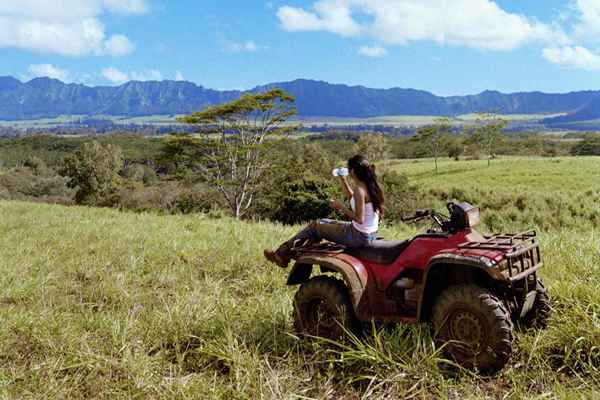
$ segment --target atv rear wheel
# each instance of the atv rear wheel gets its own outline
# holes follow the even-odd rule
[[[530,311],[526,314],[522,320],[523,325],[529,328],[537,328],[535,329],[546,328],[548,320],[552,311],[550,297],[541,279],[537,277],[536,288],[536,298]]]
[[[302,285],[295,295],[294,304],[294,325],[298,335],[316,336],[338,341],[344,337],[347,331],[353,331],[357,323],[351,303],[346,285],[341,281],[332,277],[322,275],[313,278]]]
[[[444,345],[448,356],[461,366],[470,369],[478,369],[481,373],[491,374],[501,369],[507,362],[512,352],[513,326],[509,313],[503,303],[490,291],[474,285],[457,285],[448,288],[442,292],[436,301],[433,312],[433,322],[437,344]]]

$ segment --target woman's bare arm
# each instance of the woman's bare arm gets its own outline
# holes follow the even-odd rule
[[[353,191],[349,183],[348,182],[347,177],[343,176],[340,176],[340,180],[343,192],[345,193],[346,197],[350,199],[351,198],[353,197]]]
[[[364,218],[365,196],[365,191],[361,188],[357,188],[354,193],[355,209],[354,214],[352,219],[360,224],[364,224]]]
[[[364,223],[364,213],[365,195],[363,190],[359,188],[360,189],[355,190],[355,205],[356,211],[353,212],[351,209],[347,208],[344,204],[337,200],[332,199],[331,203],[331,207],[342,212],[346,217],[360,224]]]

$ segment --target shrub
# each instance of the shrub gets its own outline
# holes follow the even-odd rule
[[[226,207],[221,195],[214,189],[204,185],[197,185],[191,188],[187,188],[181,191],[174,202],[172,211],[185,214],[203,212],[212,212],[218,209],[225,209]]]
[[[385,211],[384,217],[386,221],[390,221],[395,222],[400,221],[402,217],[412,213],[415,209],[425,206],[422,204],[418,204],[420,196],[416,187],[410,185],[407,177],[403,174],[391,171],[384,173],[381,177],[381,181],[386,198]]]
[[[133,181],[145,183],[146,185],[151,184],[156,182],[158,178],[154,169],[147,165],[134,163],[125,167],[123,171],[123,176],[128,179]]]
[[[588,134],[583,140],[577,143],[572,147],[571,152],[572,155],[600,155],[600,135],[592,134]]]
[[[14,168],[0,175],[0,189],[1,197],[6,199],[23,200],[31,200],[37,198],[53,198],[51,202],[56,203],[66,204],[70,203],[73,195],[72,190],[67,187],[68,179],[57,175],[53,170],[46,168],[42,173],[42,169],[38,169],[39,173],[28,167],[22,167],[20,168]]]
[[[114,205],[118,199],[117,191],[121,183],[120,171],[123,167],[123,159],[120,147],[112,144],[103,145],[96,141],[83,144],[79,150],[65,158],[60,174],[69,178],[69,187],[76,189],[75,201],[79,204],[106,206]]]
[[[285,184],[283,190],[284,195],[281,200],[280,205],[274,215],[274,219],[285,224],[295,224],[328,216],[331,212],[329,201],[332,196],[333,190],[330,181],[320,178],[304,178]]]

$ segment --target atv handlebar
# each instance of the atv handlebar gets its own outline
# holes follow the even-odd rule
[[[447,231],[449,228],[448,224],[449,218],[444,215],[439,213],[433,209],[417,209],[414,215],[407,217],[402,217],[401,221],[405,223],[416,223],[422,220],[426,219],[430,219],[443,231]]]
[[[401,221],[406,223],[417,222],[423,219],[430,217],[435,211],[431,209],[417,209],[414,215],[407,217],[401,217]]]

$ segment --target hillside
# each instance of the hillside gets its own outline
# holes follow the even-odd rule
[[[544,119],[542,122],[549,125],[558,124],[565,124],[581,122],[586,121],[594,121],[600,119],[600,97],[597,97],[592,100],[586,105],[579,109],[573,112],[566,115],[557,117]]]
[[[519,332],[515,355],[501,375],[483,379],[469,374],[443,375],[427,326],[401,326],[377,333],[376,337],[349,348],[305,343],[294,337],[291,320],[291,303],[295,288],[285,287],[285,271],[266,264],[260,255],[263,247],[272,246],[295,230],[267,223],[249,223],[195,216],[166,216],[124,213],[115,210],[56,206],[0,201],[0,268],[2,275],[0,282],[0,358],[1,396],[8,398],[180,398],[240,399],[329,398],[503,398],[593,398],[600,393],[597,314],[600,310],[597,242],[594,232],[545,231],[541,238],[545,266],[542,274],[555,301],[556,310],[547,331]],[[385,237],[408,237],[413,231],[405,226],[384,230]]]
[[[300,79],[294,81],[274,83],[254,88],[251,92],[261,91],[271,87],[281,87],[296,97],[299,115],[304,117],[321,116],[348,118],[362,118],[393,115],[454,115],[478,112],[495,112],[507,114],[534,114],[573,112],[585,106],[600,94],[598,91],[584,91],[561,94],[553,94],[537,92],[525,92],[506,94],[495,91],[485,91],[477,95],[441,97],[425,91],[399,88],[383,89],[374,89],[361,86],[350,86],[310,80]],[[91,87],[80,84],[66,84],[55,79],[37,78],[25,83],[11,77],[0,77],[0,120],[12,120],[56,117],[62,115],[100,115],[123,116],[170,115],[197,111],[207,106],[229,101],[240,96],[243,92],[214,90],[183,81],[132,81],[116,87],[103,86]]]

